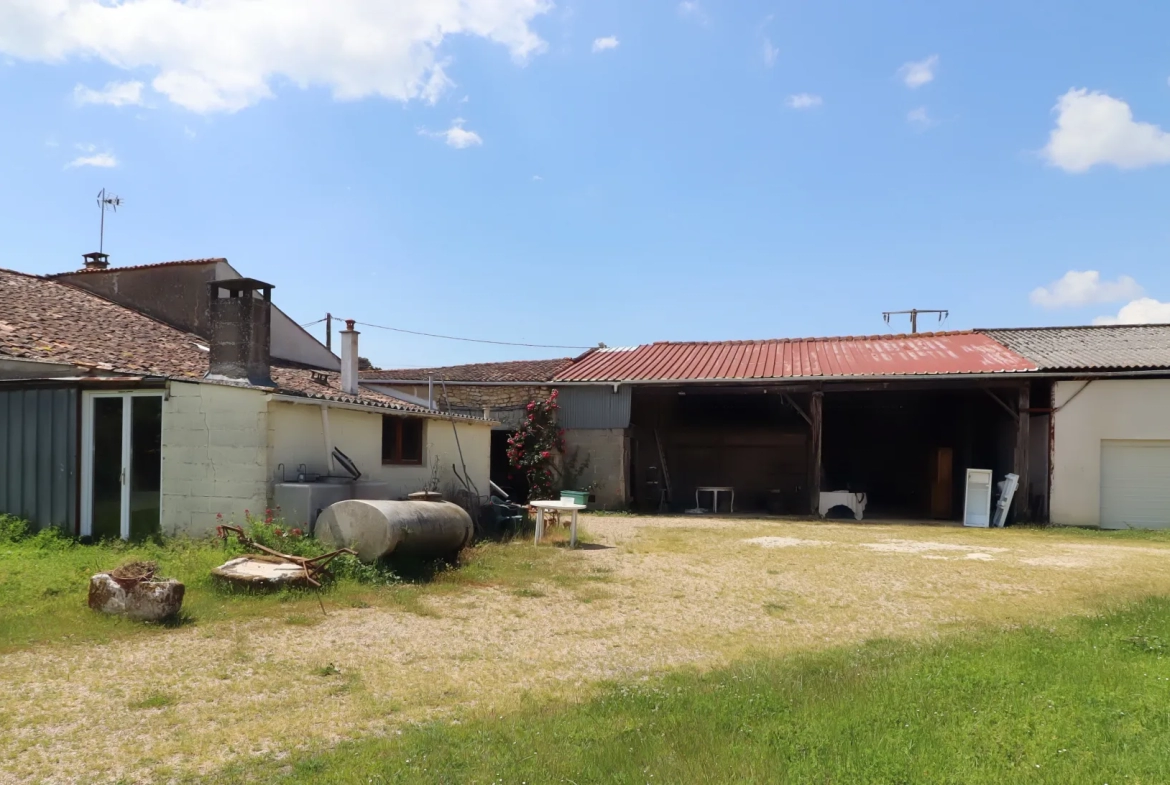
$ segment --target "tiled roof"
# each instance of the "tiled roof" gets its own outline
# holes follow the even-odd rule
[[[47,279],[7,270],[0,271],[0,353],[14,357],[95,367],[126,372],[174,377],[200,377],[207,371],[208,354],[196,347],[202,340],[82,290]]]
[[[471,364],[419,369],[377,370],[361,371],[361,379],[366,380],[426,381],[430,375],[437,381],[442,380],[450,382],[490,382],[537,383],[551,381],[559,371],[573,362],[571,357],[545,360],[532,360]]]
[[[993,329],[979,331],[1027,358],[1042,370],[1105,369],[1147,369],[1170,368],[1170,325],[1111,325],[1070,327]]]
[[[702,381],[798,378],[904,376],[1023,372],[1035,370],[1034,364],[986,336],[971,331],[882,336],[714,342],[656,343],[630,348],[599,349],[591,352],[558,373],[555,381]]]
[[[0,269],[0,356],[70,364],[138,376],[154,376],[198,380],[207,373],[209,353],[199,348],[205,341],[85,291],[41,277]],[[356,397],[341,392],[338,373],[274,366],[271,373],[278,393],[433,415],[423,407],[365,389]]]
[[[227,262],[226,258],[203,258],[144,264],[128,266],[100,268],[81,268],[48,276],[49,278],[80,273],[91,274],[110,273],[123,271],[187,265],[194,266]]]

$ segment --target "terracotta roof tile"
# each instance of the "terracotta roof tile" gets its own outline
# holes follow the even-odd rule
[[[546,360],[529,360],[473,364],[417,369],[379,370],[361,371],[362,380],[426,381],[430,374],[437,381],[441,379],[450,382],[491,382],[538,383],[551,381],[559,371],[572,363],[573,358],[557,358]]]
[[[14,357],[95,367],[100,366],[123,372],[190,378],[201,377],[207,370],[208,353],[197,348],[205,341],[82,290],[47,279],[0,269],[0,353]]]
[[[207,373],[209,353],[198,346],[206,346],[206,341],[85,291],[46,278],[0,269],[0,355],[94,368],[136,376],[148,375],[199,381]],[[273,365],[272,376],[278,393],[432,415],[436,414],[424,408],[381,393],[362,389],[358,397],[341,392],[338,373]]]
[[[50,275],[49,278],[54,278],[60,276],[72,275],[80,273],[89,274],[98,274],[124,271],[176,266],[195,266],[227,262],[226,258],[215,257],[208,258],[181,260],[127,266],[100,268],[81,268]]]

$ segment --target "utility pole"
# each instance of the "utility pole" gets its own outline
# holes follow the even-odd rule
[[[883,312],[883,319],[889,325],[892,316],[897,315],[909,315],[911,326],[911,333],[915,335],[918,331],[918,314],[937,314],[940,323],[949,316],[949,310],[931,309],[910,309],[908,310]]]
[[[331,351],[332,337],[332,317],[330,313],[327,313],[325,318],[326,326],[326,346],[327,350]]]

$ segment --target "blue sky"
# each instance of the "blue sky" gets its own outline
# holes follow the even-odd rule
[[[1101,318],[1170,321],[1170,271],[1164,197],[1170,180],[1170,53],[1164,41],[1170,10],[1150,3],[992,2],[609,2],[378,0],[121,0],[0,0],[0,92],[7,122],[0,124],[0,265],[39,274],[70,269],[98,243],[95,195],[104,186],[126,200],[107,225],[106,249],[118,265],[224,255],[243,273],[275,283],[277,303],[303,323],[331,313],[369,323],[486,339],[579,346],[888,332],[883,309],[949,308],[948,328],[1085,323]],[[363,327],[362,352],[384,368],[575,354],[418,338]]]

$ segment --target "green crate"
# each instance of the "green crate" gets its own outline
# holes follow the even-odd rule
[[[588,505],[589,492],[585,491],[573,491],[565,490],[561,492],[561,500],[571,502],[575,504],[584,505]]]

